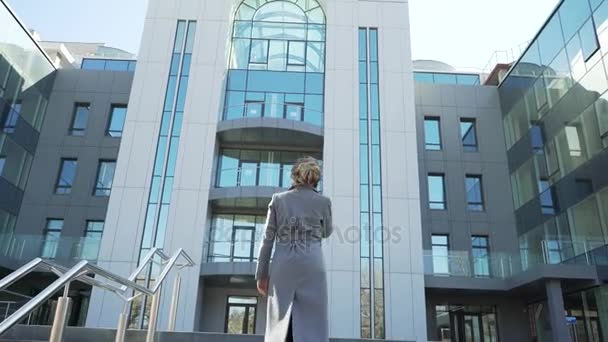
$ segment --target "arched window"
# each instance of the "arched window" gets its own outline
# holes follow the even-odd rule
[[[239,6],[235,15],[229,66],[229,74],[224,115],[224,120],[245,117],[280,117],[322,125],[325,59],[325,14],[316,0],[245,0]]]

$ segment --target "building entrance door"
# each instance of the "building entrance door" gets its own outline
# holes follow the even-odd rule
[[[489,342],[484,340],[482,316],[480,313],[473,313],[462,311],[456,311],[450,313],[451,326],[453,327],[451,338],[453,342]]]

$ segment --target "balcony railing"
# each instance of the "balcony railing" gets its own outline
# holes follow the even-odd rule
[[[512,275],[521,270],[518,256],[502,253],[498,253],[490,254],[485,257],[478,257],[472,256],[470,252],[464,251],[454,251],[434,253],[429,249],[424,252],[424,271],[426,275],[453,277],[484,278],[498,278],[503,279]]]
[[[204,252],[207,256],[207,262],[253,262],[257,261],[257,255],[259,247],[259,241],[255,241],[251,239],[236,239],[234,240],[219,240],[207,241],[205,245],[205,251]]]
[[[220,188],[231,187],[249,187],[262,186],[288,188],[291,186],[291,165],[285,165],[275,164],[271,166],[244,166],[236,168],[227,168],[219,170],[217,179],[216,186]],[[319,192],[322,188],[322,179],[318,186]]]
[[[0,261],[12,264],[30,261],[34,258],[39,257],[45,259],[57,260],[63,262],[72,262],[82,260],[96,261],[98,257],[100,242],[100,237],[47,237],[43,235],[0,234]]]
[[[231,105],[225,108],[223,120],[230,120],[248,118],[276,118],[304,122],[319,126],[323,126],[323,112],[306,106],[301,103],[258,101],[251,101],[244,104]]]
[[[603,266],[608,265],[608,245],[605,241],[591,240],[578,241],[566,240],[554,240],[548,239],[541,242],[542,248],[542,262],[546,264],[568,264],[591,265],[596,265]]]

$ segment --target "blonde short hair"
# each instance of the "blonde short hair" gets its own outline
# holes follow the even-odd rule
[[[306,156],[308,157],[299,158],[291,169],[292,186],[305,185],[310,185],[316,187],[321,177],[321,168],[318,161],[314,157]]]

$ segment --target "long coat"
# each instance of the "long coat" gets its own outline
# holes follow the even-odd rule
[[[269,205],[263,240],[260,248],[256,273],[256,279],[269,279],[265,342],[284,342],[287,334],[290,318],[292,319],[292,334],[295,342],[328,342],[328,303],[326,274],[321,245],[321,240],[332,233],[331,201],[318,193],[310,186],[298,186],[287,191],[273,195]],[[270,259],[274,244],[275,250],[270,266]]]

